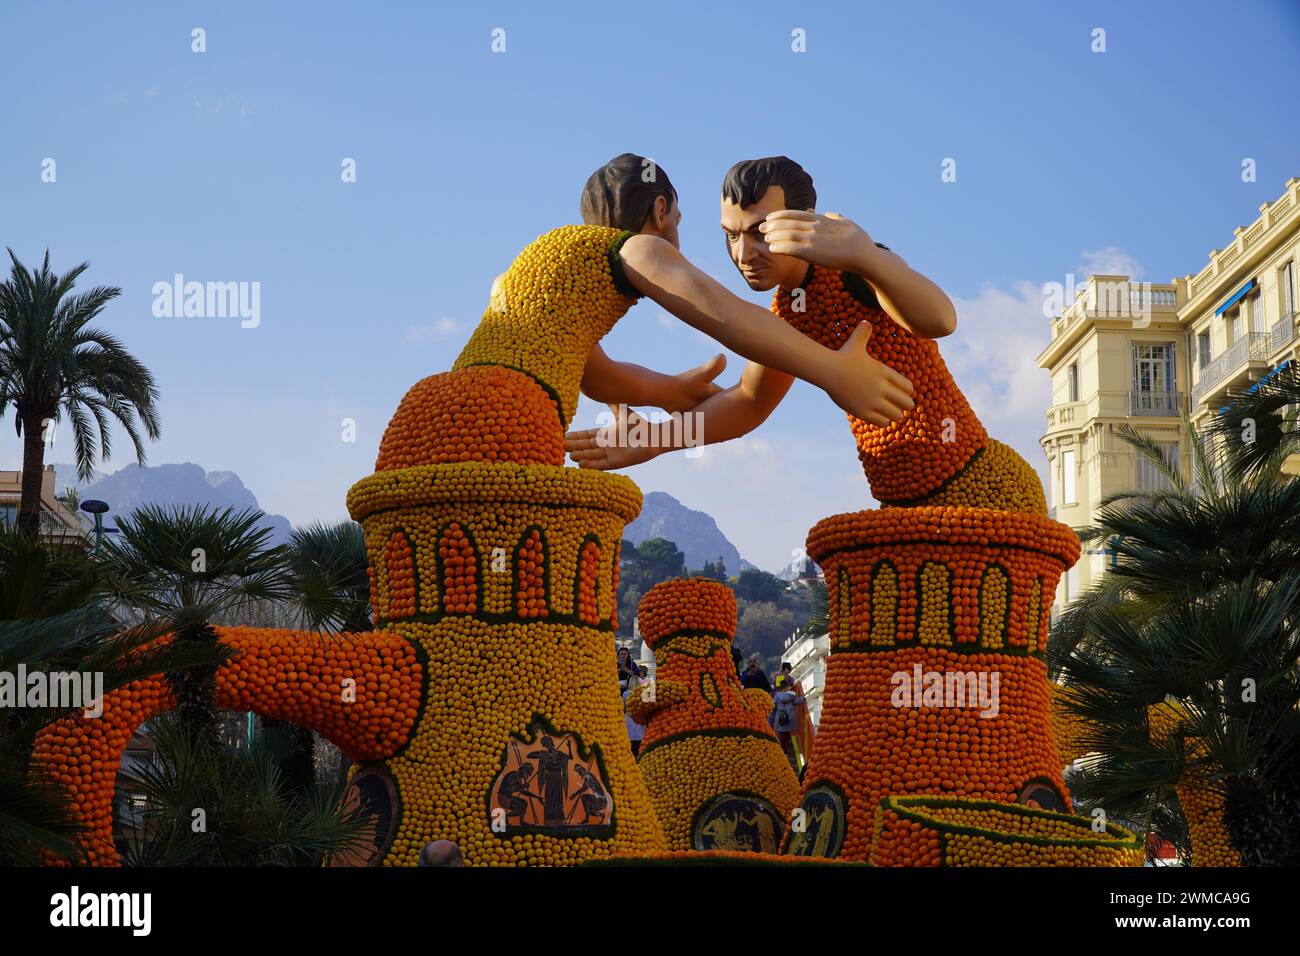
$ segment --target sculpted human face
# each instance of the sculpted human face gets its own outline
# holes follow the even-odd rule
[[[721,204],[721,224],[731,259],[750,287],[756,291],[767,291],[779,285],[787,289],[795,289],[807,273],[807,263],[792,256],[771,253],[758,227],[769,213],[786,208],[783,188],[771,186],[757,202],[743,208],[724,198]]]

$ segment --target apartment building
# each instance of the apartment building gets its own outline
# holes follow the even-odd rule
[[[55,495],[56,473],[53,465],[46,465],[43,470],[41,490],[39,536],[47,542],[68,543],[83,546],[90,542],[90,536],[77,512],[68,509]],[[0,471],[0,524],[15,526],[21,499],[22,471]]]
[[[1154,490],[1166,483],[1159,471],[1114,434],[1123,423],[1138,428],[1163,446],[1167,458],[1186,472],[1189,452],[1180,421],[1182,414],[1198,425],[1222,408],[1229,390],[1243,388],[1298,358],[1297,297],[1300,269],[1300,178],[1291,178],[1281,198],[1260,205],[1258,219],[1234,231],[1231,243],[1210,253],[1208,264],[1197,273],[1162,284],[1139,282],[1126,275],[1094,275],[1051,323],[1051,340],[1036,361],[1051,373],[1052,387],[1042,446],[1049,462],[1051,515],[1077,530],[1089,527],[1106,496],[1127,490]],[[1080,562],[1064,576],[1057,592],[1057,610],[1074,600],[1100,576],[1111,559],[1105,540],[1087,544]]]

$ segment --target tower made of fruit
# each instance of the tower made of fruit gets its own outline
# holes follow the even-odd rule
[[[641,492],[628,478],[564,466],[564,433],[575,408],[586,355],[636,298],[620,271],[618,249],[630,233],[597,226],[569,226],[547,233],[520,253],[504,276],[498,296],[451,370],[422,379],[407,392],[383,435],[374,474],[351,487],[347,508],[365,530],[375,630],[341,635],[253,628],[216,628],[218,640],[235,654],[214,671],[212,693],[215,706],[289,720],[322,734],[357,764],[348,797],[366,822],[364,843],[332,862],[414,866],[426,843],[453,840],[468,865],[571,864],[600,858],[642,856],[666,850],[664,836],[629,745],[615,667],[616,599],[622,531],[641,508]],[[85,863],[118,864],[113,832],[114,779],[131,736],[144,721],[177,705],[173,688],[160,676],[129,683],[104,695],[102,720],[74,713],[42,730],[33,749],[33,772],[68,789]]]
[[[638,761],[671,850],[725,850],[773,853],[778,850],[783,830],[799,797],[799,783],[767,720],[773,703],[766,691],[741,686],[730,650],[738,616],[734,594],[725,584],[706,578],[676,579],[659,583],[644,595],[638,607],[638,624],[644,640],[655,651],[655,682],[631,690],[626,707],[630,717],[646,726]]]
[[[636,298],[619,271],[618,247],[629,234],[596,225],[554,229],[524,250],[502,278],[502,305],[490,308],[450,371],[421,380],[404,397],[381,442],[375,473],[348,492],[349,511],[365,527],[377,621],[419,647],[429,672],[421,719],[403,753],[385,762],[404,809],[395,837],[402,862],[412,862],[423,843],[443,838],[459,844],[469,864],[574,863],[599,857],[645,854],[664,848],[664,837],[629,745],[616,675],[615,644],[619,550],[624,526],[640,513],[641,491],[626,477],[564,467],[564,433],[575,409],[586,355]]]
[[[1114,825],[1100,833],[1073,815],[1051,726],[1051,699],[1044,658],[1051,605],[1059,577],[1079,558],[1080,544],[1073,530],[1048,518],[1038,475],[1012,449],[990,438],[943,362],[935,342],[912,334],[882,310],[870,285],[852,273],[810,267],[799,297],[779,291],[772,307],[791,325],[830,348],[841,346],[859,322],[871,322],[870,353],[912,381],[916,405],[895,422],[880,427],[850,417],[860,460],[881,509],[828,516],[809,531],[806,552],[822,569],[827,584],[831,648],[820,723],[800,802],[807,826],[788,835],[786,853],[859,859],[887,865],[989,863],[1132,864],[1142,857],[1137,839]]]

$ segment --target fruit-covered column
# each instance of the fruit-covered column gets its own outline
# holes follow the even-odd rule
[[[1050,724],[1050,694],[1044,662],[1049,610],[1059,575],[1077,559],[1080,544],[1071,529],[1030,513],[946,506],[890,509],[839,515],[820,521],[809,533],[808,553],[822,568],[827,580],[831,643],[822,718],[800,803],[808,826],[788,839],[787,853],[835,856],[887,864],[931,864],[955,862],[936,849],[958,830],[978,844],[1014,824],[1015,861],[1044,863],[1127,858],[1060,850],[1086,831],[1055,819],[1070,808]],[[910,795],[941,798],[938,804],[884,806],[885,799]],[[1110,833],[1127,848],[1131,835]],[[1018,811],[989,808],[1020,804]]]
[[[373,601],[380,626],[418,644],[427,660],[427,693],[411,742],[398,757],[367,767],[373,792],[398,806],[383,863],[412,866],[425,843],[442,839],[459,843],[468,865],[569,864],[609,855],[638,855],[664,849],[664,838],[627,740],[614,657],[618,548],[624,525],[638,514],[641,496],[633,482],[620,476],[549,465],[465,461],[384,470],[357,484],[348,495],[351,514],[364,525],[374,582]]]
[[[766,720],[773,704],[769,693],[740,685],[730,650],[738,616],[734,596],[728,586],[704,577],[663,581],[645,594],[637,611],[641,634],[656,656],[656,681],[632,691],[626,710],[646,727],[638,761],[672,850],[726,850],[775,853],[799,793],[798,781]]]

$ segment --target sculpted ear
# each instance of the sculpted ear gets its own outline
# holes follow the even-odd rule
[[[654,212],[656,227],[661,229],[667,225],[671,208],[671,203],[664,195],[658,195],[655,200]]]

